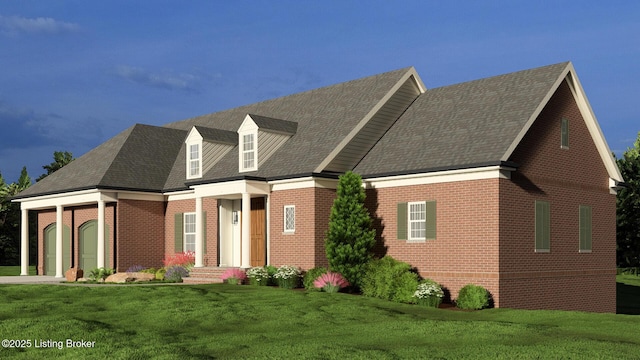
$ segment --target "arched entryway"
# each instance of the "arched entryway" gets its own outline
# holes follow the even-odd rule
[[[79,237],[78,242],[79,260],[78,264],[79,268],[84,270],[86,274],[90,271],[98,267],[97,254],[98,241],[97,237],[98,231],[98,224],[97,220],[90,220],[81,225],[78,230]],[[107,225],[105,223],[105,242],[104,246],[105,262],[104,261],[105,267],[110,267],[109,256],[109,230]]]
[[[45,228],[44,233],[44,250],[45,258],[44,271],[45,275],[56,276],[56,230],[57,226],[56,223],[52,223]],[[70,230],[69,226],[63,225],[63,272],[70,267],[70,255],[71,251]]]

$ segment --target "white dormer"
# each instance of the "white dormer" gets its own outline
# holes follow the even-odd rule
[[[289,121],[277,119],[256,115],[248,114],[238,129],[239,155],[239,172],[255,171],[283,144],[297,131],[297,123]]]
[[[191,179],[202,178],[202,149],[203,137],[194,126],[189,133],[185,141],[186,147],[186,178]]]

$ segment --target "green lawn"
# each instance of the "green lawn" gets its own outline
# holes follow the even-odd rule
[[[485,358],[489,359],[538,358],[590,358],[637,359],[640,353],[640,316],[554,311],[530,311],[499,309],[468,312],[426,308],[346,294],[309,293],[299,290],[284,290],[279,288],[225,285],[91,286],[39,285],[1,285],[0,290],[0,333],[4,339],[31,340],[31,349],[0,349],[0,358],[143,359],[235,359],[239,358],[310,359]],[[45,340],[65,341],[95,341],[95,348],[50,348],[34,348],[35,344]]]
[[[19,266],[0,266],[0,276],[19,276],[21,271],[21,267]],[[36,275],[36,267],[34,266],[29,266],[29,275]]]

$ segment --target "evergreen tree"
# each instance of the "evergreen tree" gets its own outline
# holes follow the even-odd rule
[[[359,175],[352,172],[347,172],[339,178],[337,189],[337,197],[334,201],[331,211],[329,225],[325,240],[325,250],[331,271],[339,272],[348,280],[351,285],[357,288],[364,273],[366,264],[373,258],[372,251],[375,244],[375,230],[371,228],[372,221],[369,213],[364,204],[366,195]]]
[[[36,182],[38,182],[71,162],[74,160],[72,153],[67,151],[63,152],[58,151],[54,151],[53,155],[54,161],[47,165],[42,166],[47,172],[36,179]]]
[[[23,167],[20,177],[17,182],[9,184],[5,183],[4,179],[0,175],[0,264],[5,265],[18,265],[18,255],[20,236],[20,205],[17,203],[12,203],[11,198],[27,188],[31,185],[31,180],[27,172],[26,167]]]
[[[623,157],[617,160],[618,166],[625,181],[626,187],[618,191],[617,198],[617,262],[619,267],[640,267],[640,134],[639,132],[633,148],[629,148],[623,153]]]

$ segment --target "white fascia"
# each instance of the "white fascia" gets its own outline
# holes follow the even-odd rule
[[[441,171],[437,172],[407,175],[403,175],[374,178],[370,178],[363,180],[363,186],[368,189],[371,188],[382,188],[432,184],[465,181],[491,179],[510,179],[511,173],[515,168],[500,166],[489,166],[487,167],[465,169]]]
[[[86,190],[48,195],[22,199],[13,200],[13,202],[19,202],[22,210],[34,210],[54,208],[59,205],[64,207],[69,206],[75,206],[91,204],[96,204],[100,200],[107,202],[112,202],[117,201],[118,197],[117,193],[111,192],[103,192],[97,189],[92,189],[90,190]]]
[[[308,188],[321,188],[336,189],[338,181],[337,179],[333,179],[315,178],[310,176],[308,177],[271,181],[269,183],[271,191],[275,191],[290,190]]]

